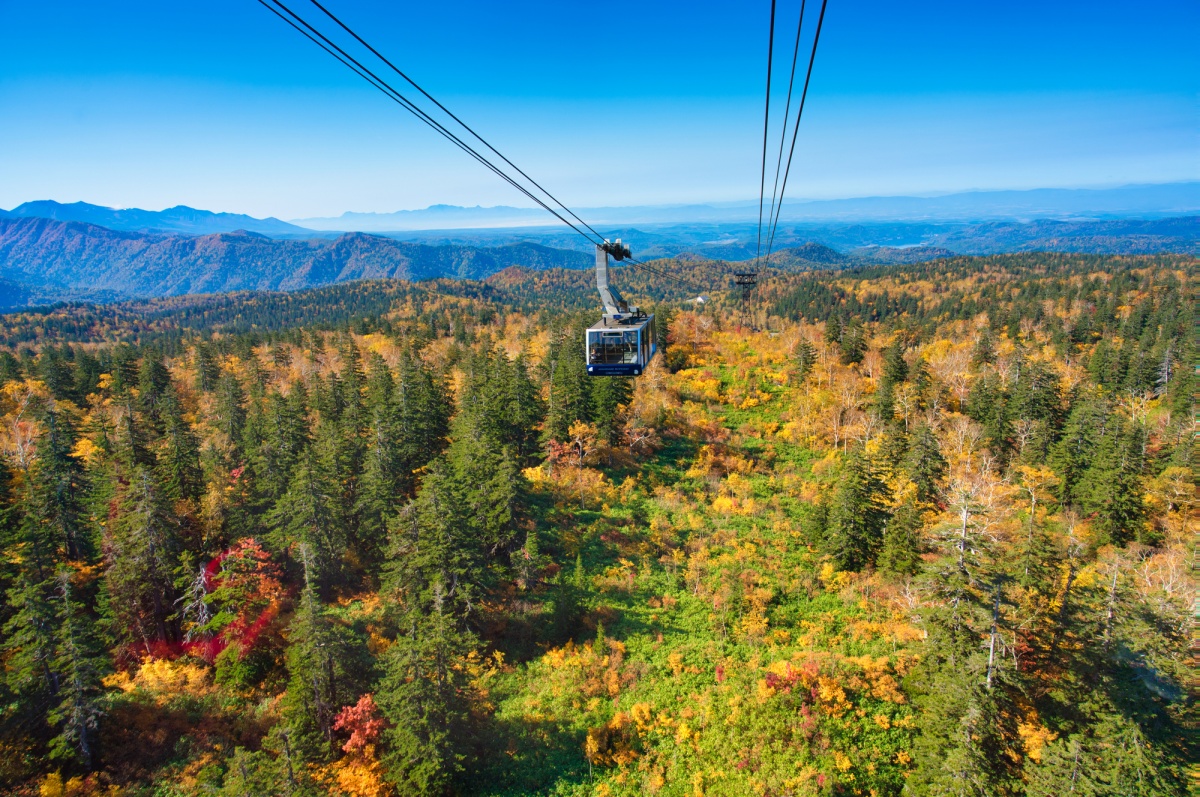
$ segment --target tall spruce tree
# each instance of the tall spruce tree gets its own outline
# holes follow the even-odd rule
[[[334,720],[342,707],[354,704],[365,687],[369,671],[368,658],[365,643],[354,632],[337,621],[321,602],[318,593],[315,557],[305,544],[297,551],[303,570],[303,585],[295,616],[288,630],[289,644],[286,655],[288,682],[283,704],[284,721],[293,751],[308,762],[328,761],[334,751]]]
[[[193,364],[196,374],[196,388],[203,393],[208,393],[216,390],[220,375],[220,371],[215,357],[208,343],[201,339],[196,341],[193,351]]]
[[[880,417],[885,423],[891,420],[894,413],[895,389],[907,379],[908,371],[907,363],[904,358],[905,348],[903,340],[898,336],[897,339],[883,350],[883,369],[875,397],[876,409]]]
[[[164,430],[162,414],[162,404],[170,386],[170,374],[160,355],[152,354],[145,357],[139,371],[137,404],[152,439],[161,436]]]
[[[985,529],[986,507],[980,503],[981,485],[964,482],[953,486],[949,501],[957,520],[935,536],[940,556],[923,578],[932,602],[923,619],[928,634],[920,664],[908,681],[921,712],[918,737],[912,754],[918,766],[909,784],[917,793],[935,795],[1002,795],[1012,793],[1017,784],[1017,761],[1007,753],[1016,734],[1016,711],[1011,699],[1010,673],[996,666],[994,643],[999,632],[999,582],[992,578],[994,563]],[[994,647],[981,646],[980,640],[988,637],[989,629]]]
[[[338,492],[336,485],[310,445],[302,455],[286,492],[267,515],[270,542],[277,551],[306,551],[305,567],[309,578],[322,594],[327,594],[333,585],[342,579],[346,542],[345,531],[339,522],[336,503]]]
[[[886,487],[876,474],[868,457],[860,450],[854,450],[847,456],[842,465],[839,481],[830,502],[826,527],[827,547],[839,569],[856,571],[874,563],[883,542],[883,534],[888,518],[885,502]]]
[[[178,622],[174,610],[175,587],[174,582],[182,550],[179,521],[168,506],[157,480],[149,469],[138,467],[130,474],[128,484],[120,488],[118,512],[110,525],[103,587],[114,636],[126,644],[141,646],[148,655],[155,655],[158,643],[175,641],[178,637]]]
[[[793,352],[793,359],[797,372],[797,382],[803,383],[816,366],[817,360],[817,351],[815,345],[805,337],[800,337]]]
[[[1143,456],[1145,431],[1140,424],[1125,421],[1114,413],[1109,418],[1095,441],[1087,464],[1073,490],[1073,498],[1083,512],[1094,516],[1097,528],[1113,543],[1124,544],[1134,539],[1142,539],[1145,531],[1144,520],[1146,512],[1143,497],[1145,491],[1142,485]]]
[[[633,387],[630,379],[623,377],[608,377],[595,380],[590,387],[590,416],[596,426],[598,438],[612,446],[618,445],[620,433],[619,414],[622,407],[628,404],[632,397]]]
[[[174,501],[198,501],[203,491],[203,476],[200,465],[198,440],[182,414],[182,409],[173,391],[167,390],[160,403],[160,418],[163,430],[156,458],[156,474],[167,497]]]
[[[922,546],[920,532],[923,525],[919,508],[914,502],[909,501],[901,505],[888,520],[884,530],[882,546],[877,561],[879,569],[895,576],[914,576],[920,569]]]
[[[53,409],[44,415],[45,433],[36,445],[37,459],[30,474],[33,506],[29,515],[43,527],[42,535],[47,535],[43,544],[70,560],[79,560],[90,556],[92,547],[83,501],[87,488],[86,475],[82,465],[72,452],[76,442],[75,430],[67,417]]]
[[[396,640],[389,648],[384,661],[384,676],[377,689],[376,699],[392,726],[387,732],[386,762],[397,789],[403,795],[452,793],[464,770],[464,758],[468,749],[469,684],[461,664],[479,645],[465,624],[482,578],[478,542],[470,537],[469,525],[461,515],[452,476],[440,459],[432,464],[416,500],[393,522],[391,555],[385,573],[385,590],[395,602]]]
[[[92,771],[97,746],[96,734],[101,712],[100,698],[102,691],[101,678],[107,663],[107,657],[97,644],[93,630],[94,620],[84,610],[72,582],[73,571],[66,567],[57,574],[58,627],[56,637],[56,651],[52,662],[58,686],[48,718],[57,731],[51,743],[51,757],[77,761],[84,771]]]
[[[246,395],[238,378],[231,371],[220,375],[216,385],[217,400],[216,407],[216,420],[218,429],[227,438],[234,463],[239,462],[243,455],[242,450],[243,429],[246,421]]]
[[[935,434],[927,424],[923,423],[917,426],[910,437],[908,449],[903,462],[903,469],[908,477],[916,485],[916,500],[922,507],[931,507],[937,504],[940,489],[947,470],[947,464],[942,454]]]
[[[451,416],[452,404],[443,380],[434,376],[419,360],[411,350],[406,350],[401,354],[396,383],[396,427],[401,443],[401,453],[405,472],[410,475],[433,459],[445,449]],[[413,485],[410,477],[406,486],[410,490]]]
[[[587,375],[583,352],[579,344],[582,337],[582,330],[569,329],[555,342],[545,364],[550,388],[544,435],[548,440],[565,441],[571,425],[577,421],[590,421],[590,393],[592,386]]]

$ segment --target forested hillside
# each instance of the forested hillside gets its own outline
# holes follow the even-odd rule
[[[729,265],[694,259],[659,263],[682,282],[665,285],[622,273],[627,296],[655,307],[664,351],[637,381],[586,377],[581,340],[596,311],[586,272],[503,270],[482,283],[376,281],[290,294],[246,294],[105,307],[73,305],[4,317],[0,356],[0,524],[6,555],[0,564],[0,786],[16,795],[896,795],[1186,795],[1197,748],[1189,648],[1195,591],[1195,258],[1026,255],[803,273],[765,271],[750,309],[726,291]]]
[[[18,283],[42,301],[84,297],[146,297],[248,290],[293,290],[369,278],[431,279],[443,277],[480,279],[514,264],[534,269],[554,267],[584,268],[594,262],[589,254],[547,248],[536,244],[515,243],[488,248],[408,243],[366,234],[348,234],[333,239],[277,240],[244,231],[193,236],[114,231],[88,223],[55,221],[38,218],[0,219],[0,277]]]

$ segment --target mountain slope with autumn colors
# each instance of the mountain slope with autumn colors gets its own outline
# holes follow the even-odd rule
[[[443,277],[480,279],[513,264],[536,269],[552,267],[583,268],[592,262],[590,255],[519,243],[486,248],[451,245],[435,246],[402,242],[357,232],[332,239],[277,240],[244,231],[191,237],[115,231],[89,224],[32,218],[28,219],[0,219],[0,276],[50,299],[93,295],[156,296],[248,290],[291,290],[359,279],[382,278],[425,279]]]
[[[504,269],[487,280],[360,281],[289,292],[254,292],[35,309],[0,316],[0,750],[0,790],[21,797],[199,795],[544,796],[953,795],[969,785],[986,796],[1184,797],[1195,752],[1189,642],[1196,587],[1187,577],[1195,549],[1195,257],[1031,254],[801,272],[766,270],[749,307],[726,282],[702,304],[630,279],[631,296],[654,312],[662,350],[638,380],[587,377],[582,340],[597,312],[585,271]],[[666,262],[681,279],[720,281],[730,264],[691,259]]]

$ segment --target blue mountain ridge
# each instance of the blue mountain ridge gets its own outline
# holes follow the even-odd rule
[[[11,211],[0,211],[4,218],[42,218],[67,222],[82,222],[118,231],[172,233],[191,235],[203,235],[232,232],[240,230],[271,236],[296,235],[310,235],[311,231],[275,218],[257,219],[249,215],[201,210],[181,205],[159,211],[152,211],[135,208],[117,209],[82,202],[62,203],[51,200],[25,202]]]

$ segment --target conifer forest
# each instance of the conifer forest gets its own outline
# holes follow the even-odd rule
[[[764,270],[748,304],[731,285],[732,264],[694,258],[655,262],[683,280],[719,280],[704,303],[683,287],[623,273],[622,290],[656,315],[659,355],[639,378],[589,378],[582,332],[599,315],[589,271],[507,269],[482,281],[362,281],[304,291],[179,297],[111,305],[62,304],[0,316],[0,792],[33,797],[512,795],[1159,797],[1188,794],[1200,781],[1193,648],[1196,526],[1196,258],[1032,253],[814,271]]]

